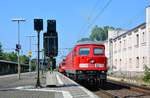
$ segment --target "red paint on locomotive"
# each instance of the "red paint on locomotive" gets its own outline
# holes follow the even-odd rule
[[[65,74],[65,60],[63,58],[63,61],[59,63],[59,70],[57,70],[61,73]]]
[[[64,70],[65,70],[67,76],[75,80],[87,80],[90,84],[92,80],[92,84],[97,84],[95,85],[102,83],[102,86],[106,80],[107,72],[107,59],[105,55],[105,46],[103,44],[93,43],[78,43],[73,49],[66,57],[65,62],[65,66]]]
[[[66,65],[66,70],[74,71],[77,70],[96,70],[100,71],[101,70],[106,71],[107,69],[107,59],[105,55],[105,49],[104,45],[100,44],[102,45],[96,44],[79,44],[81,45],[76,45],[72,51],[68,54],[66,58],[66,62],[65,67]]]

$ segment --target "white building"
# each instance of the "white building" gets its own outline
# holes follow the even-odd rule
[[[146,8],[146,23],[141,24],[134,28],[128,31],[109,31],[108,34],[108,41],[105,43],[106,47],[106,54],[108,57],[109,61],[108,65],[109,65],[112,71],[133,72],[142,72],[144,71],[144,67],[146,64],[149,68],[150,66],[150,6]]]

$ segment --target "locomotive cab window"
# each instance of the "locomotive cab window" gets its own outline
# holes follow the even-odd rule
[[[90,48],[80,48],[79,51],[79,55],[89,55],[90,51]]]
[[[103,48],[94,48],[94,55],[102,55],[103,53]]]

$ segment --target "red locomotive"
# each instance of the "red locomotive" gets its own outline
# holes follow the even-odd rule
[[[76,81],[80,81],[85,82],[91,85],[99,86],[103,86],[106,81],[107,75],[107,59],[105,55],[105,46],[102,44],[97,43],[93,42],[88,43],[86,42],[81,42],[77,44],[76,45],[72,50],[66,57],[66,58],[63,63],[64,64],[60,64],[60,70],[63,69],[67,76],[70,78],[74,79]]]
[[[62,59],[64,60],[60,63],[59,64],[59,71],[60,73],[65,74],[65,59]]]

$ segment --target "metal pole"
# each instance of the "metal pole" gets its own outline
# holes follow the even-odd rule
[[[17,19],[13,19],[11,20],[18,23],[18,43],[20,49],[21,44],[20,46],[20,24],[21,20],[23,22],[26,20],[21,18],[15,18]],[[18,77],[20,81],[20,75],[21,71],[20,60],[19,55],[20,57],[20,50],[19,48],[17,52],[18,52]]]
[[[31,59],[32,55],[30,53],[32,53],[31,49],[32,51],[31,47],[32,39],[31,38],[36,36],[27,36],[25,37],[29,37],[29,67],[29,72],[31,72]]]
[[[20,49],[18,49],[18,78],[21,79],[20,76],[21,71],[20,62],[20,56],[19,58],[20,54]],[[20,24],[18,19],[18,44],[20,47]]]
[[[29,72],[31,72],[31,56],[29,56]],[[31,37],[29,37],[30,43],[30,53],[31,51]]]
[[[38,70],[37,77],[37,82],[36,87],[41,87],[40,82],[40,80],[39,73],[40,75],[39,71],[40,59],[40,32],[38,30],[37,34],[38,32],[38,40],[37,44],[39,45],[37,45],[38,51],[38,68],[37,66]]]
[[[42,51],[42,74],[43,76],[44,64],[44,49],[42,49],[41,53]]]
[[[29,72],[31,72],[31,57],[29,55]]]

